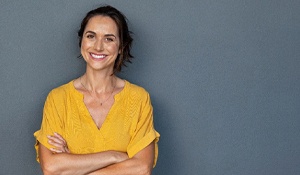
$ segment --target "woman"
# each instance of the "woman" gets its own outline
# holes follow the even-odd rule
[[[116,9],[110,6],[103,6],[89,12],[83,20],[78,34],[79,38],[79,45],[81,49],[81,54],[86,62],[86,72],[78,78],[66,84],[52,90],[47,97],[44,108],[42,125],[40,130],[34,133],[37,141],[35,147],[37,151],[37,159],[40,163],[44,174],[70,174],[74,175],[79,174],[111,174],[116,175],[120,174],[125,175],[151,174],[152,169],[155,165],[158,153],[157,143],[160,135],[154,130],[153,121],[152,108],[149,95],[144,89],[125,80],[121,79],[114,74],[132,58],[130,51],[132,40],[124,15]]]

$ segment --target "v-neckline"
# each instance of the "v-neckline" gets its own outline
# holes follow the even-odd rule
[[[87,117],[92,126],[92,128],[95,128],[100,133],[107,124],[111,117],[110,116],[111,111],[113,111],[115,107],[117,102],[119,101],[120,97],[123,93],[128,84],[128,83],[125,79],[124,82],[124,86],[122,90],[113,96],[114,100],[114,102],[110,108],[102,124],[99,128],[93,119],[85,103],[84,102],[84,95],[75,88],[74,83],[75,80],[73,80],[71,85],[72,85],[73,90],[75,91],[78,97],[77,100],[77,104],[80,105],[80,111],[81,109],[85,117]]]

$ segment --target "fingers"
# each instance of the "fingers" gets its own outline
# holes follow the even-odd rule
[[[55,132],[54,135],[55,136],[60,140],[64,142],[65,144],[66,142],[63,137],[59,134]]]
[[[50,141],[54,142],[58,144],[65,145],[67,144],[63,137],[57,133],[53,133],[55,134],[51,136],[47,136],[49,140],[52,140]]]
[[[56,148],[51,148],[50,150],[55,153],[61,153],[65,152],[66,153],[70,153],[69,149],[68,148],[67,143],[63,137],[57,133],[54,133],[54,135],[49,135],[47,136],[48,140],[48,143],[55,147]]]
[[[65,147],[61,148],[57,149],[59,148],[50,148],[50,150],[54,153],[70,153],[70,152],[67,147]]]
[[[54,153],[63,153],[63,151],[55,148],[50,148],[50,150]]]

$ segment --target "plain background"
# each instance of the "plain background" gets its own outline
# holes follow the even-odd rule
[[[78,59],[79,52],[77,34],[81,20],[87,12],[102,3],[111,4],[123,12],[129,20],[129,25],[134,34],[133,53],[136,59],[119,75],[131,82],[142,86],[150,92],[155,114],[155,126],[162,136],[159,145],[159,159],[153,175],[300,175],[300,17],[300,0],[191,0],[187,1],[175,0],[170,1],[158,0],[103,1],[55,0],[40,1],[36,0],[0,0],[0,7],[0,118],[0,175],[31,175],[41,174],[39,165],[35,160],[34,140],[33,133],[40,128],[43,104],[48,93],[51,89],[78,77],[84,72],[85,66],[83,60]]]

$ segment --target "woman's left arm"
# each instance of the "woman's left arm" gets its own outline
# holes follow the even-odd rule
[[[154,142],[153,142],[139,152],[134,156],[131,158],[122,162],[114,164],[104,168],[100,169],[89,174],[90,175],[151,175],[152,169],[153,169],[154,159],[154,152],[155,146]]]

